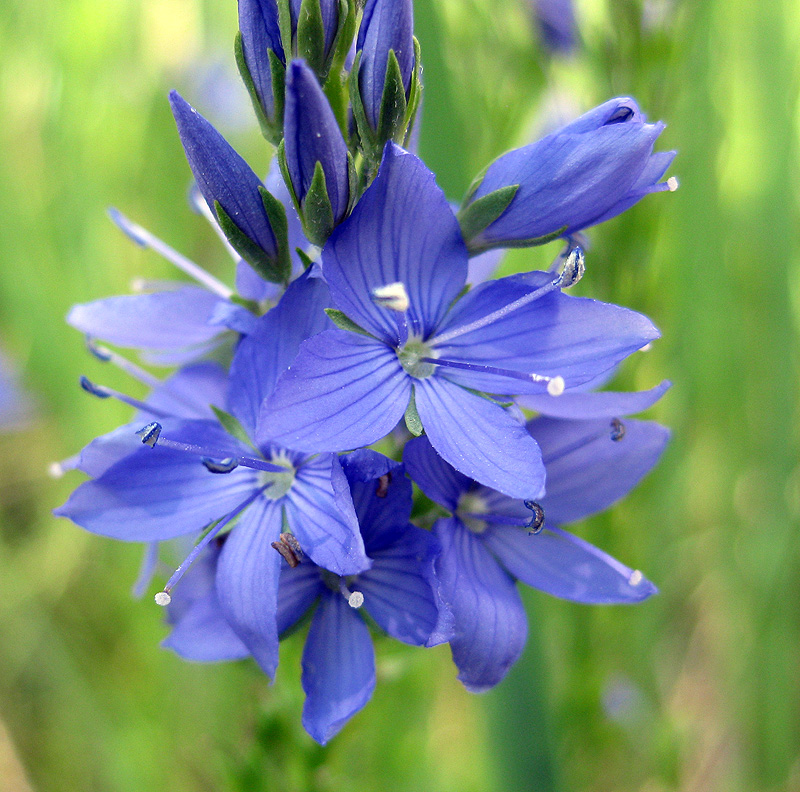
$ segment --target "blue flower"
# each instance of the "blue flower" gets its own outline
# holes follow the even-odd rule
[[[461,682],[471,691],[480,692],[498,684],[521,653],[527,637],[527,620],[515,583],[516,579],[555,596],[579,602],[599,604],[640,602],[657,591],[638,571],[628,568],[590,544],[558,527],[603,510],[627,493],[655,465],[667,441],[668,431],[656,423],[603,418],[583,421],[564,421],[541,417],[526,426],[541,447],[547,474],[547,494],[539,503],[523,502],[481,485],[456,471],[437,455],[426,438],[412,439],[406,446],[403,460],[410,475],[428,497],[446,508],[453,516],[438,520],[433,529],[443,548],[436,567],[445,600],[453,610],[455,635],[450,644]]]
[[[328,289],[311,269],[291,285],[277,307],[259,320],[256,329],[239,343],[230,371],[228,407],[255,444],[254,448],[223,429],[219,422],[163,416],[142,431],[144,446],[113,463],[92,480],[82,484],[56,513],[95,533],[129,541],[163,541],[207,527],[211,528],[165,588],[167,594],[194,556],[235,519],[239,519],[225,543],[218,566],[217,591],[226,619],[265,671],[272,677],[277,664],[276,599],[278,561],[270,545],[280,534],[285,520],[313,560],[338,574],[355,574],[369,567],[344,473],[335,454],[309,455],[276,445],[265,438],[258,408],[304,338],[323,329],[328,321],[322,309],[328,303]]]
[[[278,627],[281,634],[289,630],[317,603],[304,651],[302,682],[306,695],[302,725],[316,741],[326,744],[369,699],[375,686],[374,654],[369,631],[360,614],[362,608],[388,635],[411,645],[430,646],[450,640],[450,613],[442,604],[433,565],[440,548],[433,535],[410,524],[411,484],[400,465],[372,451],[358,451],[342,457],[367,552],[373,567],[357,576],[335,576],[306,559],[294,568],[282,561],[278,603]]]
[[[569,53],[575,48],[577,41],[574,0],[530,0],[532,12],[543,42],[548,49],[560,53]]]
[[[467,253],[455,217],[428,169],[415,157],[389,143],[378,176],[349,217],[332,235],[322,254],[323,270],[334,303],[361,332],[332,329],[307,341],[265,405],[273,441],[309,452],[336,451],[365,446],[389,433],[406,412],[412,423],[420,421],[436,451],[461,472],[512,497],[534,500],[543,493],[544,471],[536,442],[501,405],[475,391],[506,395],[562,391],[590,381],[659,334],[647,318],[618,307],[562,294],[560,275],[536,273],[483,283],[458,300],[467,276]]]
[[[675,155],[675,151],[653,153],[653,146],[664,127],[664,123],[649,124],[632,98],[619,98],[610,100],[537,142],[504,154],[492,163],[468,197],[461,216],[474,211],[478,201],[501,190],[517,186],[516,192],[500,215],[467,241],[472,252],[494,247],[523,246],[555,236],[567,236],[620,214],[651,192],[676,189],[677,181],[673,178],[663,183],[659,182]]]
[[[6,430],[18,428],[24,425],[31,415],[31,405],[30,401],[23,392],[18,383],[16,374],[4,356],[0,355],[0,429]]]

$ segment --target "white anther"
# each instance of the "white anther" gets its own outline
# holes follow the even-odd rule
[[[640,352],[647,352],[651,350],[652,346],[653,345],[649,342],[639,349]]]
[[[359,591],[354,591],[349,595],[348,599],[348,603],[351,608],[358,609],[363,605],[364,601],[364,595]]]
[[[562,376],[557,376],[549,380],[547,387],[547,392],[554,397],[562,395],[565,389],[565,382]]]
[[[401,282],[395,282],[373,289],[372,293],[373,299],[376,303],[388,309],[402,313],[408,310],[410,303],[409,297],[405,285]]]
[[[642,582],[643,578],[643,574],[638,570],[634,570],[629,577],[628,581],[629,585],[634,587],[638,585]]]
[[[154,599],[158,606],[165,607],[171,603],[171,596],[167,591],[161,591],[156,593]]]
[[[669,191],[673,192],[677,190],[679,186],[679,181],[674,175],[668,178],[666,183]]]
[[[58,462],[53,462],[48,465],[47,471],[49,476],[54,479],[59,479],[64,475],[65,471],[62,465]]]

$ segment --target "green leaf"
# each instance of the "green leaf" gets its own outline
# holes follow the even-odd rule
[[[381,147],[385,142],[398,136],[402,139],[404,121],[406,116],[407,103],[403,79],[398,60],[393,50],[389,50],[378,125],[378,142]]]
[[[490,249],[499,247],[506,248],[521,248],[539,246],[546,244],[561,237],[567,229],[566,225],[559,229],[546,235],[540,237],[514,240],[505,240],[489,241],[480,239],[476,240],[468,240],[467,245],[470,257]]]
[[[424,433],[424,429],[416,407],[415,396],[415,391],[412,385],[411,394],[404,416],[406,426],[409,432],[416,437],[420,436]]]
[[[345,314],[339,310],[331,308],[326,308],[324,310],[333,323],[340,329],[361,334],[369,337],[373,337],[370,333],[357,324]]]
[[[288,283],[291,273],[291,264],[288,245],[288,223],[285,208],[281,202],[276,198],[263,186],[259,185],[259,192],[261,196],[263,205],[274,234],[278,251],[278,256],[274,267],[281,277],[281,283]]]
[[[309,66],[319,77],[321,82],[324,81],[325,57],[325,33],[320,0],[302,0],[298,16],[296,36],[297,53],[299,58],[304,58]]]
[[[300,247],[295,248],[296,253],[300,259],[304,269],[306,269],[311,266],[314,262]]]
[[[519,188],[519,184],[514,184],[496,190],[470,203],[460,210],[458,217],[463,236],[467,244],[493,222],[500,217],[510,204]]]
[[[219,422],[225,430],[229,434],[242,442],[255,449],[260,455],[261,453],[251,440],[246,431],[237,418],[231,414],[213,405],[209,405],[214,413]]]
[[[321,162],[317,161],[315,166],[314,175],[310,186],[303,201],[301,217],[306,235],[311,242],[322,247],[333,229],[334,225],[334,216],[327,188],[324,171]]]
[[[215,200],[214,205],[219,224],[230,244],[262,277],[271,282],[280,283],[284,282],[279,265],[269,254],[241,230],[224,210],[219,202]]]

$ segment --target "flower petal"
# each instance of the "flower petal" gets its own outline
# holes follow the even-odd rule
[[[262,407],[257,440],[260,445],[270,440],[289,448],[310,452],[337,451],[361,447],[376,441],[392,430],[404,413],[410,396],[410,379],[403,371],[394,351],[374,339],[334,328],[304,342],[294,363],[281,377],[273,394]]]
[[[427,496],[450,511],[455,512],[460,496],[472,486],[472,480],[456,470],[449,464],[433,449],[428,438],[423,436],[409,440],[404,448],[403,460],[410,476]]]
[[[256,476],[253,470],[239,468],[225,476],[209,473],[196,455],[159,447],[151,448],[140,445],[136,451],[113,464],[96,479],[86,482],[76,489],[65,504],[54,512],[58,516],[64,516],[91,532],[127,541],[152,541],[169,539],[201,529],[209,523],[224,516],[247,498],[256,485]],[[235,441],[220,428],[207,421],[164,423],[171,438],[186,442],[213,445],[222,448],[235,447]]]
[[[172,600],[168,608],[168,617],[174,627],[161,646],[171,649],[185,659],[200,662],[215,662],[239,659],[249,656],[249,652],[225,619],[216,593],[215,578],[219,551],[213,542],[207,551],[195,561],[172,594]]]
[[[433,175],[419,159],[392,144],[387,144],[379,173],[349,217],[331,236],[322,253],[323,268],[335,305],[354,321],[380,338],[390,343],[398,339],[397,312],[374,304],[373,289],[399,282],[403,283],[409,298],[409,307],[406,314],[411,334],[426,338],[445,314],[448,307],[464,285],[467,272],[467,253],[458,224],[444,195],[436,184]]]
[[[450,640],[452,629],[452,616],[438,595],[439,583],[434,572],[434,561],[440,552],[439,544],[429,532],[408,524],[402,536],[394,543],[378,551],[370,551],[374,562],[372,569],[361,574],[352,586],[364,594],[364,606],[380,627],[393,637],[408,644],[429,646]]]
[[[543,494],[545,473],[539,449],[525,429],[500,406],[439,377],[435,376],[416,382],[416,404],[421,420],[432,446],[445,460],[462,473],[479,482],[515,498],[537,500]]]
[[[332,454],[322,454],[303,464],[298,471],[294,482],[285,499],[287,521],[305,553],[318,565],[339,575],[352,575],[369,568],[370,562],[366,554],[346,479],[336,456]]]
[[[278,539],[282,523],[281,507],[278,503],[262,497],[257,499],[246,511],[228,536],[219,558],[216,581],[217,594],[224,615],[238,636],[268,676],[273,679],[278,664],[277,595],[281,557],[270,545]]]
[[[454,661],[459,669],[459,679],[470,692],[483,692],[500,682],[523,650],[527,636],[527,618],[514,582],[500,566],[476,535],[472,533],[456,518],[438,520],[433,531],[443,547],[436,568],[442,586],[443,596],[453,611],[455,636],[450,640]]]
[[[523,582],[557,597],[588,604],[614,604],[639,602],[657,592],[656,587],[641,575],[582,539],[555,527],[548,527],[540,533],[532,535],[518,528],[494,526],[483,534],[483,540],[509,572]]]
[[[622,425],[624,435],[615,441],[611,438],[619,433],[608,419],[599,419],[588,421],[562,421],[546,418],[538,418],[528,423],[528,429],[540,444],[547,472],[547,494],[540,502],[545,511],[547,524],[563,524],[572,522],[605,509],[628,493],[650,470],[656,463],[664,449],[669,438],[669,430],[656,423],[626,419]]]
[[[264,316],[257,320],[255,331],[241,340],[235,352],[230,371],[230,409],[252,436],[256,435],[257,420],[262,403],[272,392],[279,377],[294,360],[302,341],[332,326],[323,309],[329,305],[329,293],[325,282],[307,270],[289,286],[278,304]]]
[[[89,336],[100,338],[123,347],[159,349],[173,349],[207,342],[221,333],[222,329],[209,323],[221,299],[208,291],[198,287],[186,286],[181,288],[149,294],[117,296],[73,306],[67,317],[67,322]]]
[[[278,632],[281,637],[297,623],[312,606],[324,589],[320,568],[312,562],[304,562],[293,568],[289,567],[287,563],[281,562],[277,607],[277,626]]]
[[[646,410],[658,401],[671,386],[669,381],[665,380],[657,386],[647,391],[623,392],[615,392],[565,393],[554,398],[547,393],[521,396],[516,399],[521,406],[538,412],[549,417],[574,420],[584,420],[600,418],[610,418],[637,413]]]
[[[467,332],[443,343],[433,344],[442,359],[486,366],[506,368],[522,373],[564,378],[568,389],[593,379],[660,335],[647,317],[624,308],[590,299],[572,297],[555,290],[485,326]],[[514,276],[479,285],[458,302],[437,332],[439,337],[501,309],[552,280],[552,273],[536,273]],[[507,394],[542,393],[547,383],[531,378],[517,379],[496,374],[440,367],[440,375],[468,387],[492,393]]]
[[[302,683],[306,696],[302,719],[304,729],[320,744],[326,744],[370,698],[376,684],[374,653],[368,628],[340,594],[325,590],[321,605],[314,616],[303,653]]]

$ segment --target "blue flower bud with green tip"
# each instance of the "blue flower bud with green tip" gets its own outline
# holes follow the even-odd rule
[[[274,282],[286,282],[290,271],[285,212],[278,202],[267,192],[259,178],[216,129],[176,92],[171,91],[170,102],[187,159],[200,191],[232,245],[264,277]]]
[[[330,105],[312,70],[301,59],[290,62],[287,70],[284,142],[279,153],[287,185],[290,189],[307,236],[314,244],[323,244],[333,227],[343,220],[347,213],[350,200],[350,160],[346,143]]]
[[[356,49],[360,56],[358,79],[358,87],[366,116],[373,130],[378,131],[390,50],[394,53],[399,69],[403,88],[408,100],[415,63],[415,52],[413,34],[413,0],[367,0],[357,40]]]
[[[283,111],[283,85],[285,65],[285,55],[281,40],[277,5],[275,0],[239,0],[238,6],[240,31],[236,43],[236,55],[238,67],[249,93],[264,136],[276,144],[280,141]]]

